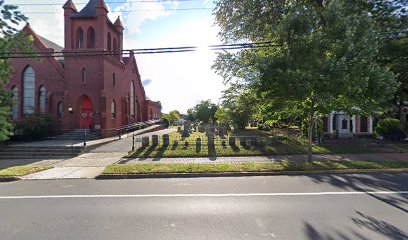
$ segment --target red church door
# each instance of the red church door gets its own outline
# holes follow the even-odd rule
[[[89,129],[93,124],[93,107],[91,99],[87,96],[82,96],[80,102],[80,125],[82,129]]]

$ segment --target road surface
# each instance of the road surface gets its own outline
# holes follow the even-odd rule
[[[408,239],[408,172],[398,174],[359,174],[337,175],[284,176],[225,178],[110,180],[86,180],[22,181],[10,183],[0,183],[0,235],[2,240],[17,239],[96,239],[100,240],[123,239],[300,239]]]

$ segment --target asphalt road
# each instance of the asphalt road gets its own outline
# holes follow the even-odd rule
[[[11,183],[0,183],[0,240],[15,239],[173,239],[357,239],[408,239],[408,172],[399,174],[373,174],[286,176],[226,178],[162,179],[128,180],[77,180],[45,181],[23,181]]]

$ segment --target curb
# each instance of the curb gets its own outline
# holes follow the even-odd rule
[[[0,177],[0,182],[9,182],[18,181],[22,179],[23,178],[17,177]]]
[[[132,179],[155,178],[190,178],[213,177],[236,177],[259,176],[268,176],[291,175],[303,175],[326,174],[343,174],[366,173],[397,173],[408,172],[408,169],[404,168],[402,169],[358,169],[336,170],[329,170],[307,171],[290,171],[268,172],[232,172],[210,173],[167,173],[137,174],[132,174],[100,175],[94,178],[98,180],[119,179]]]

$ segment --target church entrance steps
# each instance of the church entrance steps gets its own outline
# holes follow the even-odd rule
[[[53,146],[34,146],[14,145],[4,146],[4,147],[0,148],[0,160],[12,160],[35,159],[66,159],[78,156],[84,151],[84,147],[75,147]]]
[[[83,140],[84,138],[85,132],[86,134],[86,139],[89,140],[95,140],[100,138],[100,137],[99,133],[95,132],[92,132],[88,129],[76,129],[72,131],[64,133],[65,134],[60,135],[55,138],[57,140]]]

